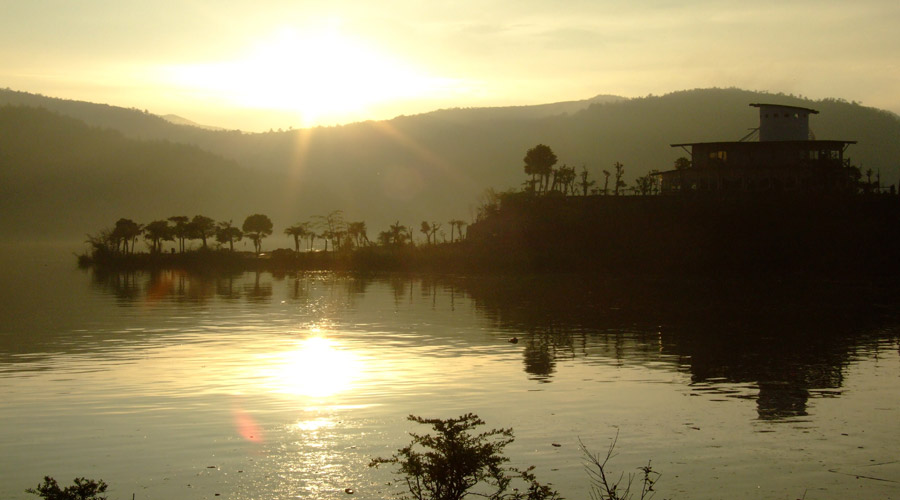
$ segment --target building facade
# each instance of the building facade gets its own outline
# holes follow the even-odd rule
[[[690,163],[681,164],[679,168],[658,173],[660,193],[697,192],[770,191],[838,192],[855,192],[859,181],[859,170],[851,166],[845,156],[846,149],[857,141],[814,139],[809,129],[809,114],[818,114],[817,110],[793,106],[754,103],[749,105],[760,109],[760,118],[757,141],[712,142],[676,144],[670,146],[683,148],[690,156]]]

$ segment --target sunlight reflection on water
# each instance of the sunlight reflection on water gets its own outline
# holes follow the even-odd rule
[[[350,389],[365,370],[364,362],[354,353],[343,348],[335,341],[323,336],[322,332],[313,330],[307,338],[294,342],[294,346],[286,346],[273,354],[262,355],[256,362],[262,367],[262,381],[261,386],[274,391],[319,398],[331,396]]]
[[[854,319],[833,334],[816,333],[794,345],[777,336],[761,339],[734,329],[657,318],[623,317],[621,310],[578,301],[535,286],[491,284],[480,291],[474,279],[462,286],[428,278],[367,280],[324,273],[277,278],[261,272],[211,280],[172,272],[156,278],[139,273],[126,279],[90,276],[91,291],[83,292],[86,275],[60,268],[51,275],[61,286],[47,290],[47,302],[73,305],[51,323],[39,316],[32,323],[16,317],[0,351],[0,419],[5,425],[0,434],[0,470],[14,479],[0,484],[0,497],[17,497],[44,475],[101,477],[112,485],[111,498],[185,498],[223,496],[238,498],[345,498],[344,488],[354,487],[356,498],[385,498],[394,491],[382,486],[388,475],[365,467],[372,457],[387,455],[408,442],[406,414],[447,417],[474,410],[493,427],[514,427],[517,438],[508,450],[517,465],[537,464],[539,477],[554,482],[569,499],[587,497],[577,439],[600,451],[620,431],[619,471],[629,471],[651,459],[664,472],[665,497],[716,498],[727,487],[732,498],[782,497],[816,487],[816,498],[841,498],[863,483],[832,473],[888,461],[900,443],[895,431],[900,408],[895,384],[900,371],[897,336],[890,327],[869,333]],[[885,485],[863,484],[868,496],[891,496]],[[786,320],[780,331],[803,328]]]

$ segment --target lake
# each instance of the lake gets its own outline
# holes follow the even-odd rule
[[[649,461],[660,474],[657,498],[897,498],[900,492],[900,302],[895,290],[869,283],[727,283],[589,279],[573,276],[491,276],[377,275],[364,277],[331,273],[251,273],[202,277],[175,271],[111,273],[77,269],[70,245],[2,245],[3,281],[0,296],[0,498],[37,498],[22,492],[50,475],[67,485],[75,477],[101,478],[110,484],[109,498],[389,498],[390,471],[366,467],[374,456],[387,456],[410,441],[407,433],[427,431],[406,420],[407,415],[447,418],[474,411],[492,427],[512,427],[517,438],[506,450],[513,466],[535,465],[538,479],[551,482],[567,499],[589,499],[589,482],[578,441],[603,454],[618,435],[611,471],[631,473]]]

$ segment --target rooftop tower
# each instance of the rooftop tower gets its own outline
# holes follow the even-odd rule
[[[819,114],[817,110],[802,107],[783,105],[759,103],[752,103],[750,106],[759,108],[760,117],[759,128],[759,142],[786,141],[803,141],[810,140],[809,119],[809,114]]]

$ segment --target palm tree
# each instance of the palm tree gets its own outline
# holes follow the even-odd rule
[[[119,248],[119,241],[121,241],[122,247],[122,252],[125,254],[129,253],[129,240],[131,243],[131,254],[134,250],[134,244],[138,236],[142,235],[143,226],[129,219],[122,218],[117,221],[111,235],[116,239],[116,247]]]
[[[458,238],[460,241],[464,238],[462,233],[463,227],[467,225],[465,221],[457,219],[450,221],[452,226],[456,226]],[[451,235],[451,242],[452,240],[452,233]]]
[[[295,245],[295,251],[299,253],[300,240],[306,236],[307,234],[306,224],[298,223],[284,229],[284,234],[288,235],[293,237]]]
[[[420,230],[426,237],[426,244],[430,244],[430,239],[431,229],[432,229],[430,225],[427,221],[422,221],[421,225],[420,226]]]
[[[355,243],[357,247],[361,247],[365,244],[368,244],[369,242],[367,235],[367,230],[365,222],[361,221],[357,222],[352,222],[348,224],[348,234],[353,238]]]
[[[408,230],[406,226],[400,224],[398,220],[397,222],[389,227],[390,238],[391,244],[398,246],[405,244],[407,240],[408,236]]]

